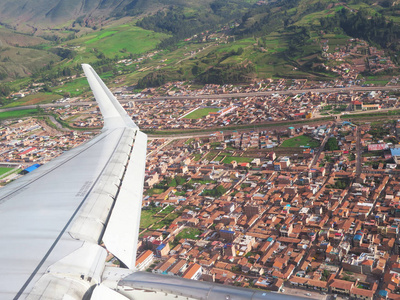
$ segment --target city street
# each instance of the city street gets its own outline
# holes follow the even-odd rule
[[[284,288],[284,292],[281,294],[296,296],[305,298],[314,299],[327,300],[327,296],[330,296],[328,295],[324,295],[320,292],[308,290],[307,289],[293,288],[285,286]],[[309,294],[310,294],[310,296],[306,295]]]

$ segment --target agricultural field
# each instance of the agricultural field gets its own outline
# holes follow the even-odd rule
[[[319,146],[320,144],[319,142],[315,140],[308,136],[302,135],[300,136],[294,137],[284,141],[281,145],[280,147],[297,147],[295,148],[302,147],[306,147],[315,148]]]
[[[366,76],[365,78],[364,76],[365,82],[363,83],[376,86],[385,86],[390,80],[391,79],[390,76],[386,79],[379,76]]]
[[[73,63],[89,62],[89,63],[96,60],[96,56],[102,53],[107,57],[112,58],[116,56],[128,56],[128,54],[141,54],[156,48],[160,40],[161,40],[169,36],[165,34],[154,32],[140,28],[131,23],[117,26],[113,26],[84,36],[67,42],[66,45],[74,49],[77,53]],[[92,50],[96,48],[96,52]]]
[[[144,228],[143,229],[148,227],[152,224],[158,221],[159,219],[154,217],[154,215],[158,213],[162,208],[160,207],[150,207],[147,209],[142,209],[141,213],[140,224],[140,228]]]
[[[31,95],[29,95],[23,98],[20,98],[4,106],[4,108],[20,106],[25,105],[33,105],[47,103],[51,103],[51,102],[56,100],[61,99],[61,96],[56,94],[50,93],[44,93],[40,92],[42,93],[38,93]]]
[[[175,212],[174,213],[170,213],[166,218],[161,220],[161,217],[159,222],[152,227],[152,229],[156,230],[159,229],[164,228],[162,227],[166,226],[168,227],[175,219],[181,215],[181,213]]]
[[[194,154],[194,159],[193,157],[194,161],[199,161],[201,159],[202,155],[203,154],[197,153]]]
[[[24,110],[20,110],[5,112],[0,112],[0,120],[7,119],[17,118],[21,118],[29,116],[34,116],[38,114],[38,110],[36,109],[22,109]]]
[[[90,90],[88,82],[85,76],[77,79],[70,82],[65,83],[62,87],[58,88],[55,92],[60,95],[68,94],[70,97],[74,97],[79,96],[86,92]],[[101,78],[106,81],[106,79],[114,75],[110,72],[107,73],[104,73],[100,75]],[[90,97],[92,96],[91,94]]]
[[[300,26],[308,25],[312,24],[317,26],[320,25],[319,19],[320,19],[324,17],[329,17],[334,15],[334,13],[342,9],[344,7],[340,5],[338,6],[332,7],[332,8],[317,12],[309,14],[308,14],[300,20],[295,23],[295,25]]]

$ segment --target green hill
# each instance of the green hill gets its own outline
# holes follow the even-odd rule
[[[61,95],[67,93],[75,95],[83,92],[84,81],[69,82],[68,76],[81,73],[80,63],[90,63],[106,78],[112,78],[122,84],[138,84],[138,87],[155,86],[174,80],[192,80],[196,83],[247,83],[270,77],[303,78],[318,80],[331,80],[338,76],[325,68],[334,66],[334,62],[328,62],[323,55],[322,44],[330,46],[329,53],[336,47],[345,46],[351,38],[360,38],[382,50],[396,63],[399,40],[400,5],[390,0],[377,1],[289,0],[268,1],[216,0],[191,1],[178,0],[130,1],[120,0],[100,1],[94,0],[85,2],[56,0],[46,2],[49,9],[37,22],[49,22],[65,9],[75,17],[68,15],[61,19],[64,23],[51,29],[37,28],[29,34],[17,34],[14,30],[0,29],[0,38],[5,46],[0,45],[0,79],[5,74],[12,78],[31,75],[35,81],[48,82],[55,92]],[[7,7],[8,11],[23,2],[15,1]],[[62,88],[54,86],[62,80],[66,83]],[[0,14],[6,10],[4,5],[0,3]],[[366,71],[364,76],[371,76]]]

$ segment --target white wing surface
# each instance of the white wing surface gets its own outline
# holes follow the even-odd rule
[[[90,287],[100,282],[107,252],[100,245],[107,224],[113,225],[110,233],[114,239],[108,238],[110,246],[127,266],[134,267],[135,260],[138,226],[141,205],[146,147],[146,135],[140,132],[137,127],[94,71],[89,65],[83,65],[84,70],[104,118],[104,127],[101,134],[85,144],[71,150],[33,172],[8,185],[0,190],[0,256],[2,260],[0,267],[0,299],[60,299],[65,298],[82,299]],[[125,218],[135,221],[125,225],[123,237],[116,234]],[[121,243],[127,236],[131,236],[129,245]],[[132,148],[137,157],[135,161],[131,156]],[[112,212],[114,206],[118,217],[114,217]]]

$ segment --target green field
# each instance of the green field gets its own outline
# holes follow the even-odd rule
[[[249,162],[253,161],[253,158],[245,157],[226,157],[223,161],[224,164],[228,164],[232,162],[232,161],[236,161],[238,163],[242,163],[246,162],[251,163]]]
[[[0,168],[0,177],[7,173],[8,172],[14,169],[15,168],[1,167]]]
[[[155,194],[160,194],[164,192],[165,190],[163,189],[155,188],[152,188],[148,189],[145,193],[146,195],[150,195],[151,196]]]
[[[158,213],[161,209],[160,207],[152,207],[148,209],[142,209],[141,213],[140,224],[140,228],[146,228],[158,221],[160,220],[159,218],[155,218],[154,215]]]
[[[180,216],[180,213],[171,213],[163,220],[162,220],[153,226],[153,227],[151,228],[155,230],[163,228],[165,226],[167,227],[172,224],[172,223],[176,218]]]
[[[201,108],[203,109],[198,109],[196,110],[184,117],[186,119],[199,119],[203,117],[208,115],[211,112],[217,112],[221,109],[217,108]]]
[[[71,96],[69,97],[75,97],[80,95],[87,91],[89,91],[89,85],[87,80],[86,77],[82,77],[77,79],[70,82],[66,82],[64,85],[54,91],[60,95],[67,93]],[[104,73],[99,76],[106,82],[106,80],[114,75],[110,72],[106,73]],[[92,94],[90,94],[91,98]]]
[[[21,106],[24,105],[33,105],[46,103],[50,103],[55,100],[60,99],[61,99],[61,96],[56,94],[39,92],[39,93],[34,94],[26,96],[27,97],[20,98],[4,106],[4,108]]]
[[[23,109],[25,110],[21,110],[6,112],[1,112],[0,115],[0,120],[7,119],[17,118],[21,118],[29,116],[33,116],[38,114],[38,110],[36,109]]]
[[[79,78],[71,82],[65,83],[64,85],[54,91],[60,94],[69,93],[71,97],[79,96],[80,95],[84,92],[89,90],[89,86],[86,78]]]
[[[370,84],[370,85],[372,84],[376,86],[384,86],[390,81],[388,80],[367,80],[366,79],[365,84]]]
[[[201,159],[202,155],[203,154],[197,153],[194,154],[194,159],[193,157],[194,161],[199,161]]]
[[[175,238],[176,241],[178,241],[181,239],[198,239],[198,237],[202,232],[202,231],[196,228],[186,227],[188,228],[184,228]]]
[[[90,44],[98,41],[114,34],[118,32],[119,31],[115,31],[109,30],[111,31],[107,31],[103,32],[100,34],[89,40],[85,41],[85,44]]]
[[[218,152],[216,151],[210,151],[205,157],[205,159],[210,160],[211,160],[215,157]]]
[[[282,147],[295,147],[308,146],[312,148],[315,148],[319,146],[320,144],[319,142],[315,140],[308,136],[302,135],[301,135],[284,141],[281,146]]]
[[[106,72],[120,80],[117,85],[136,84],[138,80],[148,74],[161,72],[166,81],[186,81],[198,78],[198,82],[207,82],[201,75],[216,66],[222,70],[222,75],[230,65],[252,65],[251,72],[246,74],[245,81],[255,81],[259,78],[308,78],[322,80],[330,80],[338,75],[319,70],[315,66],[321,59],[320,39],[329,39],[329,52],[334,52],[336,48],[347,44],[349,37],[336,30],[323,34],[319,27],[321,18],[332,16],[344,7],[356,9],[365,8],[370,14],[381,13],[385,15],[388,21],[392,19],[398,22],[400,18],[394,10],[356,1],[357,4],[313,0],[300,0],[296,7],[289,6],[284,10],[274,5],[270,7],[279,18],[271,23],[261,31],[254,27],[255,32],[245,32],[256,23],[260,23],[260,29],[270,13],[265,10],[246,7],[236,11],[238,20],[249,8],[250,17],[243,24],[243,33],[227,39],[225,34],[219,30],[206,41],[182,40],[172,47],[168,47],[161,50],[158,46],[160,42],[170,37],[170,34],[146,30],[135,25],[138,19],[161,8],[156,6],[131,19],[125,18],[105,22],[90,28],[72,20],[54,27],[60,40],[48,40],[26,34],[18,34],[18,39],[11,44],[7,44],[7,39],[2,38],[3,46],[0,50],[0,73],[3,71],[16,78],[36,73],[51,63],[52,72],[55,68],[74,67],[83,63],[92,64],[99,73]],[[76,83],[68,83],[58,89],[54,87],[54,93],[69,93],[73,96],[77,96],[88,90],[79,78]],[[185,18],[195,18],[199,10],[209,6],[201,1],[187,0],[183,6]],[[303,41],[300,51],[288,51],[299,26],[307,28],[309,38]],[[54,48],[63,48],[72,52],[67,55],[58,56],[53,53]],[[189,119],[198,119],[207,115],[207,111],[198,112],[185,118]],[[7,36],[15,33],[8,29],[0,26],[0,37]],[[365,82],[380,85],[385,84],[385,80],[379,78]],[[127,64],[115,62],[123,58],[132,58],[133,61]],[[55,32],[50,29],[42,29],[45,35],[51,37]],[[65,38],[79,32],[78,37],[71,40]],[[290,20],[290,24],[283,26],[283,19]],[[258,0],[246,0],[241,2],[254,3]],[[328,62],[329,67],[336,62]],[[73,70],[74,73],[81,70]]]
[[[126,25],[113,26],[68,42],[67,41],[68,46],[80,46],[76,49],[77,55],[74,62],[90,62],[94,60],[97,53],[101,52],[107,57],[114,57],[117,55],[122,55],[126,53],[138,54],[146,52],[156,48],[160,40],[161,40],[169,36],[167,34],[159,33],[143,29],[132,24],[124,24]],[[94,48],[97,51],[93,51]]]

